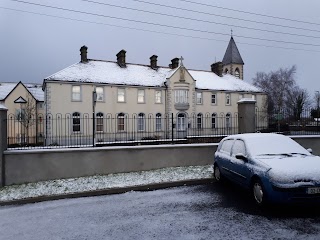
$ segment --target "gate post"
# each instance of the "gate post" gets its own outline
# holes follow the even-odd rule
[[[256,128],[255,113],[255,108],[256,100],[247,98],[245,98],[238,101],[238,133],[251,133],[255,132]]]
[[[3,187],[5,184],[5,168],[4,151],[7,150],[7,110],[8,110],[4,105],[0,104],[0,187]]]

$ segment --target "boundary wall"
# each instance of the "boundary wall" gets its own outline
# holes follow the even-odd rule
[[[199,166],[212,164],[215,152],[217,148],[218,144],[187,144],[183,145],[168,145],[146,146],[120,147],[87,148],[71,149],[55,149],[4,151],[5,171],[5,185],[19,184],[29,182],[34,182],[64,178],[73,178],[101,174],[101,175],[115,173],[134,172],[152,170],[170,167],[189,166]]]
[[[66,149],[19,150],[15,151],[10,150],[4,151],[3,160],[4,185],[8,185],[57,179],[64,178],[73,178],[101,174],[133,172],[152,170],[171,167],[198,166],[209,165],[213,163],[214,155],[218,145],[216,142],[211,144],[188,144],[166,145],[139,146],[88,148]],[[315,155],[320,155],[320,136],[292,136],[293,139],[306,148],[312,148]]]

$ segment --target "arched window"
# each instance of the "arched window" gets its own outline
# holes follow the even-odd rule
[[[125,129],[125,123],[124,119],[125,115],[124,113],[119,113],[117,116],[117,127],[118,131],[124,131]]]
[[[80,118],[80,113],[78,112],[74,112],[72,115],[72,126],[73,132],[80,132],[80,127],[81,123]]]
[[[185,131],[186,129],[186,115],[182,113],[179,113],[177,119],[177,127],[178,131]]]
[[[215,113],[212,114],[211,125],[212,129],[215,129],[217,126],[217,114]]]
[[[202,115],[203,114],[199,113],[197,115],[197,128],[200,129],[202,128]]]
[[[224,73],[227,74],[229,73],[228,67],[227,69],[226,67]]]
[[[96,131],[99,132],[103,132],[104,127],[103,120],[103,116],[104,116],[102,112],[98,112],[96,115]]]
[[[156,131],[161,131],[162,127],[162,123],[161,119],[162,117],[161,113],[157,113],[156,116]]]
[[[239,68],[236,68],[235,70],[235,74],[233,75],[237,78],[240,78],[240,72]]]
[[[226,128],[231,128],[231,113],[227,113],[226,116]]]
[[[138,124],[137,128],[138,126],[138,131],[144,131],[145,129],[145,114],[143,113],[139,113],[138,116]]]

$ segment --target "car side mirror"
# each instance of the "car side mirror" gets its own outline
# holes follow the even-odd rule
[[[308,148],[307,151],[312,154],[313,150],[310,148]]]
[[[243,153],[239,153],[235,155],[236,159],[239,159],[245,161],[243,162],[248,162],[248,161],[247,157],[242,154]]]

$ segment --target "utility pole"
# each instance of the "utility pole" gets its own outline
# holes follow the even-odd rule
[[[94,89],[92,93],[92,113],[93,125],[93,129],[92,127],[93,131],[92,134],[93,138],[93,142],[92,143],[93,147],[95,147],[95,142],[96,144],[95,137],[95,109],[97,97],[96,88],[94,85]]]
[[[317,125],[317,132],[319,132],[319,119],[320,121],[319,112],[319,91],[316,91],[317,95],[316,94],[317,100],[317,119],[316,117]]]

